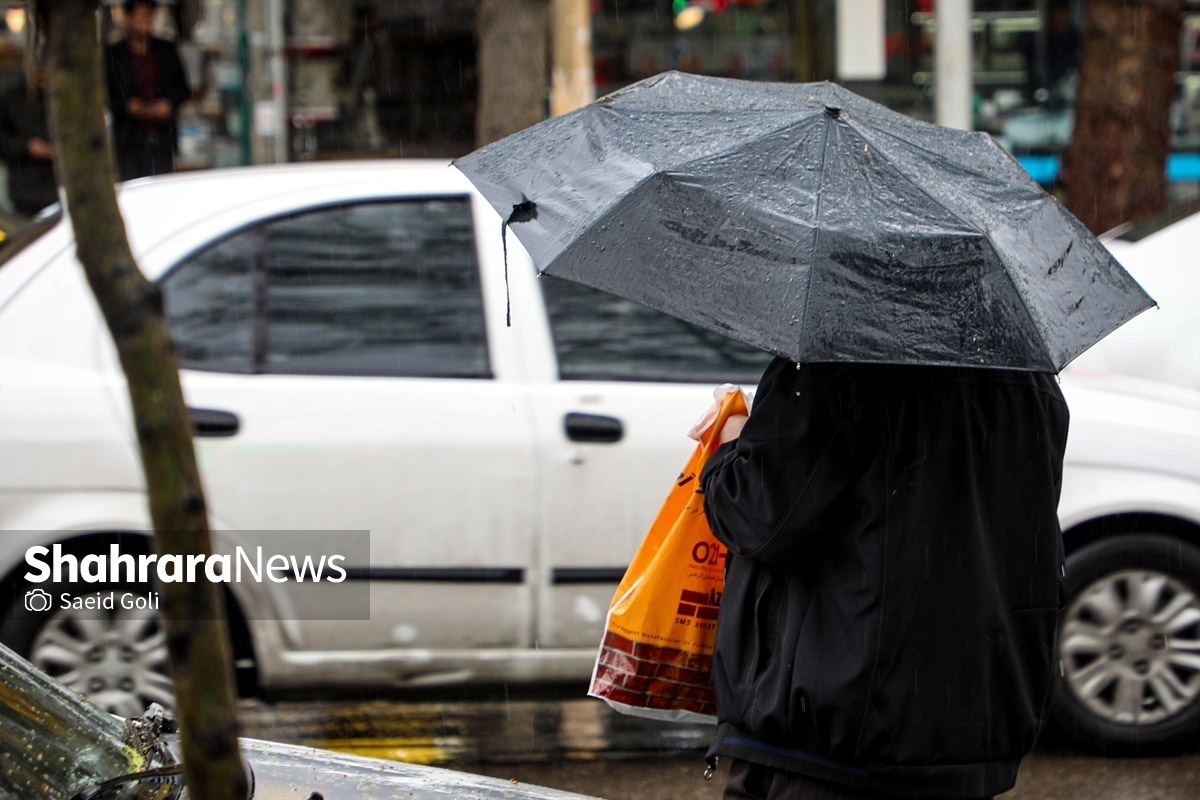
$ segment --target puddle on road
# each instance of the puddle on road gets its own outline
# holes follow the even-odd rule
[[[497,762],[569,760],[638,756],[705,749],[714,729],[700,724],[659,723],[616,714],[598,699],[573,700],[540,700],[424,702],[404,702],[391,700],[275,702],[243,701],[239,710],[244,736],[324,748],[359,755],[433,765]]]
[[[703,752],[714,730],[709,726],[654,722],[618,715],[598,700],[555,695],[551,698],[403,702],[391,700],[277,702],[245,701],[239,707],[244,736],[331,749],[361,755],[454,768],[620,800],[714,799],[722,794],[722,778],[706,784],[701,777]],[[1200,752],[1170,758],[1110,759],[1075,752],[1052,740],[1023,763],[1016,789],[1004,796],[1013,800],[1059,800],[1068,796],[1094,800],[1195,800],[1200,782]]]

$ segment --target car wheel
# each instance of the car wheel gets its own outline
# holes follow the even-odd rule
[[[152,701],[170,709],[174,707],[173,687],[168,674],[168,658],[165,632],[156,611],[148,609],[124,608],[115,601],[113,609],[39,608],[26,603],[13,609],[0,627],[0,639],[49,675],[111,713],[125,717],[141,716]],[[119,597],[132,587],[110,587],[98,592],[92,587],[63,585],[45,588],[53,598],[66,591],[78,599]]]
[[[1060,621],[1058,642],[1062,668],[1055,698],[1055,718],[1059,728],[1080,744],[1111,753],[1143,753],[1167,751],[1182,745],[1200,725],[1200,550],[1177,539],[1155,535],[1117,537],[1098,541],[1073,554],[1067,561],[1068,602]]]

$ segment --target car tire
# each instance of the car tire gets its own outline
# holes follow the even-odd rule
[[[126,595],[146,597],[145,586],[108,584],[99,590],[95,585],[63,583],[21,588],[14,604],[0,624],[0,639],[44,672],[111,713],[124,717],[141,716],[152,701],[172,710],[174,706],[173,686],[168,674],[166,635],[157,611],[147,608],[122,608],[118,599]],[[113,609],[85,609],[61,608],[60,596],[65,592],[76,598],[114,598]],[[44,593],[31,602],[25,602],[27,591]]]
[[[1054,718],[1057,728],[1081,746],[1113,755],[1167,753],[1187,745],[1200,726],[1200,550],[1178,539],[1159,535],[1128,535],[1099,540],[1072,554],[1067,563],[1067,602],[1059,623],[1058,646],[1061,668],[1054,696]]]

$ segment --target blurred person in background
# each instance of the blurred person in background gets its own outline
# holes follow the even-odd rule
[[[6,163],[8,172],[7,188],[13,209],[20,215],[32,217],[44,208],[58,201],[58,192],[54,164],[54,148],[51,142],[45,97],[46,79],[45,68],[39,63],[33,70],[32,80],[21,79],[0,94],[0,154]]]
[[[153,36],[156,3],[152,0],[128,0],[123,4],[126,38],[108,48],[107,59],[109,98],[119,175],[122,180],[172,172],[178,136],[177,119],[179,106],[191,96],[185,70],[175,44]]]

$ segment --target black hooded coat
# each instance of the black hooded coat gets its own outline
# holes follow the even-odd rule
[[[1063,547],[1056,513],[1069,414],[1053,375],[973,368],[794,363],[778,358],[767,368],[742,436],[716,450],[700,477],[712,530],[731,550],[718,626],[714,670],[720,724],[711,752],[901,797],[985,797],[1012,788],[1021,758],[1031,750],[1046,715],[1053,674],[1056,621],[1063,595]]]

